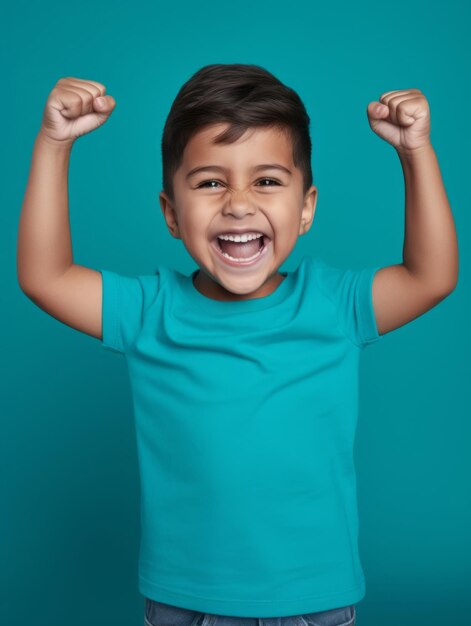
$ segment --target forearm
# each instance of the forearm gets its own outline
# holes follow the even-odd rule
[[[424,284],[440,293],[454,290],[458,277],[458,247],[455,226],[450,206],[447,197],[435,151],[431,144],[414,153],[398,152],[405,179],[405,234],[403,252],[403,265]]]
[[[72,145],[57,145],[44,139],[40,131],[35,139],[27,188],[25,194],[19,222],[17,249],[17,275],[19,284],[24,291],[34,291],[49,283],[56,277],[62,274],[73,262],[68,205],[68,169]]]

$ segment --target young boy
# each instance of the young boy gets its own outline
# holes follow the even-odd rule
[[[306,255],[294,272],[278,272],[299,239],[312,226],[318,191],[312,184],[309,117],[298,95],[259,65],[215,64],[200,69],[179,91],[166,122],[162,141],[163,187],[159,200],[170,235],[181,240],[199,268],[187,276],[162,264],[155,274],[129,277],[106,270],[93,271],[73,261],[68,214],[67,175],[71,148],[76,138],[105,123],[116,105],[101,83],[70,77],[59,80],[49,95],[36,141],[19,227],[17,267],[20,287],[37,305],[67,325],[100,339],[103,347],[126,356],[132,387],[141,479],[141,543],[139,563],[139,589],[145,597],[147,625],[270,625],[298,626],[354,624],[356,603],[364,597],[365,583],[357,546],[358,524],[353,446],[357,419],[359,356],[365,347],[432,308],[454,290],[458,274],[458,253],[454,224],[431,140],[428,102],[418,88],[387,92],[366,108],[371,129],[396,149],[404,172],[406,191],[406,229],[402,262],[385,268],[340,269]]]

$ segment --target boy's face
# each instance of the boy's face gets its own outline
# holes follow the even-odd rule
[[[185,148],[182,164],[174,176],[174,204],[163,191],[159,195],[161,207],[171,235],[182,240],[187,250],[200,268],[195,280],[195,287],[207,297],[227,301],[263,297],[273,292],[284,278],[277,270],[295,246],[298,236],[307,232],[312,224],[317,198],[317,189],[313,185],[304,196],[302,172],[295,167],[292,158],[292,146],[288,137],[278,129],[264,128],[249,129],[236,143],[214,145],[211,140],[227,127],[227,123],[218,123],[207,127],[193,136]],[[260,255],[252,261],[229,261],[219,250],[217,235],[240,232],[263,233],[264,246]],[[258,238],[254,244],[222,242],[223,248],[230,251],[230,257],[256,256],[261,242]],[[278,164],[290,171],[266,167],[266,164]],[[193,172],[194,168],[214,166],[206,171]]]

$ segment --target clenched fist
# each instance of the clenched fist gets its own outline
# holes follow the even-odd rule
[[[367,107],[368,120],[371,128],[377,135],[395,147],[398,152],[411,153],[419,151],[425,146],[430,145],[430,109],[425,95],[417,88],[408,89],[385,92],[380,96],[379,101],[370,102]]]
[[[49,95],[43,113],[40,135],[45,140],[55,145],[71,146],[77,137],[85,134],[104,124],[114,110],[116,103],[113,97],[105,94],[106,88],[99,82],[72,77],[60,78]]]

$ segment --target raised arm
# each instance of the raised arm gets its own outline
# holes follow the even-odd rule
[[[68,204],[68,170],[73,143],[80,136],[98,127],[106,121],[114,108],[114,99],[110,96],[105,96],[105,104],[101,107],[96,98],[105,94],[105,87],[99,83],[73,78],[65,78],[59,80],[49,96],[44,111],[42,124],[34,143],[30,172],[20,217],[17,247],[17,275],[19,284],[23,292],[42,309],[66,324],[90,335],[101,338],[102,279],[100,272],[75,264],[73,259]]]
[[[430,141],[430,114],[427,100],[418,89],[387,92],[380,97],[381,109],[378,102],[369,103],[368,115],[371,128],[380,136],[396,148],[403,169],[405,184],[405,231],[402,263],[382,268],[375,274],[372,290],[373,305],[379,334],[384,334],[411,321],[435,306],[454,290],[458,279],[458,247],[454,222],[435,152]]]

